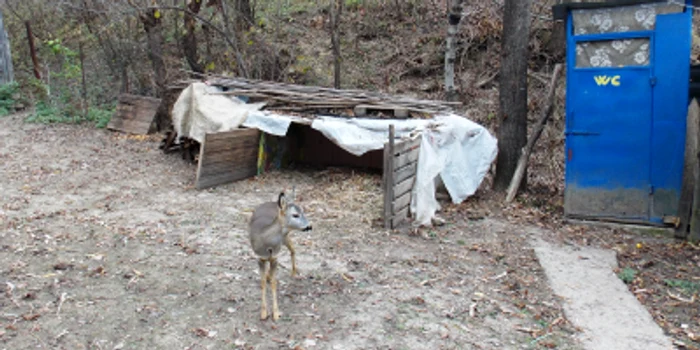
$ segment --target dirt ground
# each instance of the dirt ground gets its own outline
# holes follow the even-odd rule
[[[132,137],[82,126],[25,124],[21,115],[0,118],[0,286],[0,349],[467,349],[494,349],[579,348],[573,327],[569,325],[519,227],[480,214],[456,216],[444,226],[420,233],[384,231],[379,220],[381,204],[380,176],[339,169],[276,172],[202,192],[192,188],[196,169],[175,155],[164,155],[158,148],[159,139]],[[281,319],[277,322],[259,321],[259,275],[245,232],[247,216],[256,205],[273,198],[279,190],[293,186],[315,230],[294,235],[301,278],[290,278],[289,254],[282,254],[279,274]]]

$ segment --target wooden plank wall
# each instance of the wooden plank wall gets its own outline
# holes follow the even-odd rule
[[[408,219],[412,188],[415,182],[421,137],[396,143],[394,141],[394,126],[390,125],[390,133],[389,142],[385,144],[384,153],[384,168],[383,177],[384,199],[384,218],[385,228],[393,229],[397,227]]]
[[[121,94],[118,98],[118,104],[115,112],[107,126],[108,129],[113,130],[136,134],[148,134],[151,130],[151,126],[158,108],[161,102],[160,99],[150,97],[127,94]]]
[[[238,129],[226,132],[206,134],[204,142],[201,146],[196,181],[196,189],[202,189],[228,183],[257,175],[257,166],[260,131],[256,129]]]

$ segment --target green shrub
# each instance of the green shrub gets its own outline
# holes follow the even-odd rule
[[[92,107],[88,109],[87,121],[94,122],[97,128],[105,128],[111,119],[114,112],[114,108],[104,108]]]
[[[636,276],[637,272],[637,271],[631,268],[626,267],[620,271],[618,275],[621,280],[625,283],[627,284],[632,282]]]
[[[4,116],[9,114],[13,111],[15,106],[19,102],[15,100],[18,98],[19,90],[19,86],[16,82],[12,82],[0,86],[0,116]]]

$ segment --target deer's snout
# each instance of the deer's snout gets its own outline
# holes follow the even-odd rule
[[[307,232],[305,231],[310,231],[312,230],[312,226],[310,225],[306,227],[301,231]]]

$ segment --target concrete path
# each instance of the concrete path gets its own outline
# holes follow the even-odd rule
[[[632,294],[612,270],[618,265],[614,251],[589,248],[553,245],[538,238],[533,238],[531,243],[555,293],[564,299],[564,310],[568,319],[583,332],[580,340],[586,349],[593,350],[670,350],[674,349],[670,339],[664,335],[663,331],[654,321],[651,316]]]

